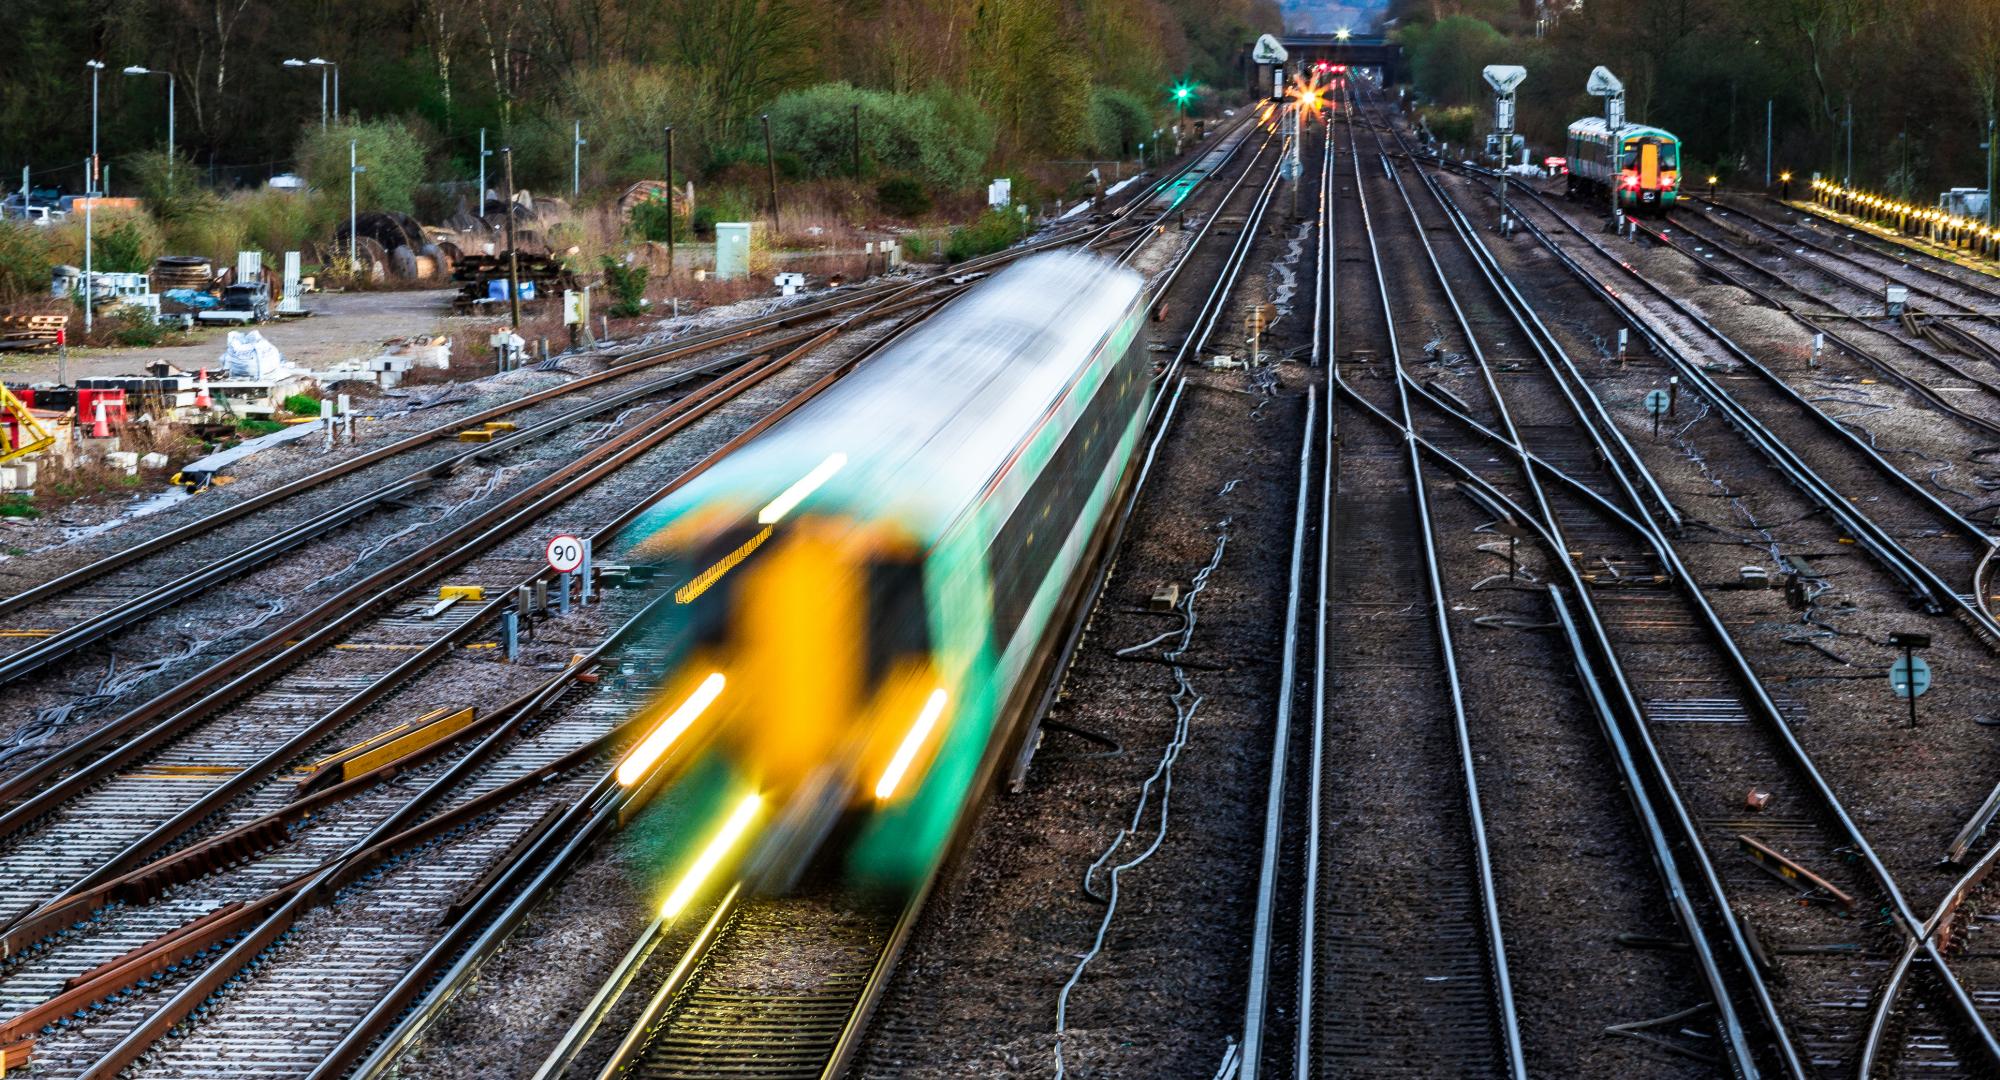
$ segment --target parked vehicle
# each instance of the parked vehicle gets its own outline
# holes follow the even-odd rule
[[[268,282],[259,282],[229,285],[224,289],[219,303],[212,309],[200,311],[196,317],[200,322],[252,324],[269,321],[271,317],[270,288]]]

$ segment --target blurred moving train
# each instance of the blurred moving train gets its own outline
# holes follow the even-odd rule
[[[1603,117],[1591,117],[1570,124],[1567,137],[1568,193],[1573,199],[1588,194],[1603,195],[1615,184],[1620,208],[1641,212],[1670,210],[1677,199],[1680,186],[1680,142],[1672,133],[1654,127],[1627,124],[1616,131],[1620,149],[1614,158],[1612,151],[1613,134]]]
[[[860,881],[912,881],[941,849],[1039,648],[1132,461],[1152,389],[1151,361],[1137,340],[1144,313],[1139,276],[1091,255],[1034,255],[968,291],[653,509],[639,523],[634,559],[671,575],[675,667],[649,710],[657,720],[621,766],[620,781],[643,784],[651,770],[725,769],[741,821],[757,820],[743,854],[751,881],[782,890],[823,850]]]

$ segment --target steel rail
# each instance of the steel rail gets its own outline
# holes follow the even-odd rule
[[[1918,941],[1946,988],[1948,998],[1974,1034],[1989,1059],[2000,1067],[2000,1044],[1962,984],[1956,979],[1937,946],[1924,937],[1922,925],[1874,848],[1804,748],[1760,682],[1755,680],[1753,669],[1700,589],[1688,592],[1703,618],[1722,633],[1718,643],[1729,655],[1733,666],[1746,675],[1746,690],[1761,717],[1778,734],[1786,750],[1861,857],[1891,902],[1891,915],[1905,934]],[[1612,305],[1626,321],[1646,335],[1647,325],[1615,294],[1610,292],[1527,217],[1522,221],[1576,278]],[[1660,354],[1675,361],[1683,371],[1701,372],[1667,347],[1664,340],[1648,334]],[[1623,265],[1560,214],[1555,214],[1571,231],[1599,250],[1601,255]],[[1661,542],[1657,549],[1676,564],[1678,576],[1686,576],[1675,549]],[[1717,387],[1703,393],[1721,409],[1728,396]],[[1650,286],[1644,277],[1625,266],[1627,273]],[[1677,299],[1653,286],[1659,296],[1677,303]],[[1535,200],[1551,213],[1544,200]],[[1735,345],[1717,332],[1717,338]]]
[[[1978,416],[1948,401],[1933,387],[1863,347],[1830,326],[1821,314],[1804,310],[1726,270],[1708,263],[1664,231],[1636,221],[1633,227],[1741,289],[1755,295],[1811,331],[1822,333],[1847,353],[1915,393],[1936,408],[1991,435],[2000,435],[2000,423]],[[1670,223],[1741,265],[1800,295],[1807,295],[1778,272],[1757,263],[1747,255],[1697,227],[1689,225],[1684,217],[1675,217]],[[1977,386],[1987,394],[2000,398],[2000,386],[1974,375],[1932,351],[1888,331],[1876,330],[1913,354]],[[1821,264],[1803,260],[1803,266],[1857,291],[1865,287]]]
[[[317,1079],[343,1075],[360,1052],[372,1045],[374,1049],[353,1073],[364,1078],[384,1074],[439,1016],[470,980],[487,957],[498,950],[529,908],[552,887],[566,867],[587,850],[593,840],[579,836],[537,881],[522,891],[498,920],[487,926],[477,941],[457,949],[457,958],[448,972],[433,974],[453,952],[453,942],[441,942],[407,974],[403,982],[358,1025],[312,1074]],[[1148,476],[1160,442],[1173,419],[1180,394],[1179,387],[1161,418],[1148,454],[1138,469],[1100,560],[1105,568]],[[872,1002],[885,984],[894,956],[887,950],[863,997],[863,1007]],[[1098,576],[1084,595],[1074,622],[1081,626],[1100,592],[1104,577]],[[921,900],[900,917],[891,939],[897,949],[912,925]],[[836,1057],[849,1053],[866,1013],[859,1013],[844,1033]],[[1052,684],[1067,667],[1067,650],[1053,666]],[[1200,235],[1180,260],[1185,262],[1199,242]],[[460,921],[462,927],[478,913],[476,909]]]
[[[1980,311],[1927,285],[1892,276],[1889,272],[1870,266],[1850,252],[1839,250],[1820,236],[1818,227],[1777,222],[1751,208],[1684,194],[1684,201],[1698,208],[1704,217],[1727,229],[1733,224],[1723,220],[1721,216],[1735,214],[1786,241],[1808,247],[1857,270],[1880,275],[1884,282],[1904,285],[1913,294],[1934,300],[1962,314],[1990,320],[1994,313]],[[1890,261],[1928,282],[1944,284],[2000,302],[2000,294],[1973,283],[1960,281],[1933,268],[1922,266],[1868,246],[1854,243],[1850,236],[1849,245]],[[1845,274],[1839,274],[1836,278],[1876,299],[1881,299],[1874,290]],[[1814,265],[1816,271],[1824,268]]]
[[[201,976],[162,1005],[91,1069],[115,1076],[168,1029],[185,1017],[219,982],[217,974],[241,969],[309,908],[331,898],[335,885],[301,892]],[[641,498],[592,534],[595,541],[609,542],[653,504],[689,482],[819,393],[898,336],[893,334],[823,376],[664,485]],[[413,823],[423,808],[469,777],[484,760],[478,752],[460,760],[412,800],[381,821],[336,864],[321,871],[322,878],[352,871],[352,860],[374,845],[423,826]],[[623,790],[609,771],[567,812],[571,819],[586,813],[598,815],[599,825],[616,819],[619,808],[643,789]],[[412,987],[407,977],[336,1048],[326,1061],[359,1049],[369,1034],[393,1013],[384,1009]],[[627,620],[614,634],[586,655],[586,661],[600,656],[644,627],[648,611],[666,601],[663,596]],[[597,741],[565,757],[566,769],[586,762],[618,742],[629,721]],[[540,841],[492,880],[487,895],[517,882],[529,856],[546,845]],[[554,702],[570,681],[561,676],[549,682],[524,711],[538,712]],[[477,901],[453,929],[465,925],[466,918],[491,906]],[[541,839],[552,842],[567,834],[554,829]],[[571,664],[563,676],[581,672],[586,664]],[[497,749],[497,733],[478,749]],[[933,311],[951,299],[949,295],[933,304]],[[449,933],[432,954],[452,940]],[[546,766],[538,775],[551,776]]]
[[[200,535],[259,510],[401,453],[455,437],[457,433],[614,379],[772,331],[786,329],[847,310],[897,298],[926,283],[886,282],[855,288],[840,295],[734,323],[666,345],[648,346],[612,355],[604,370],[575,378],[425,430],[346,459],[227,506],[151,538],[95,558],[86,565],[0,599],[0,617],[71,590],[144,557]],[[1080,241],[1095,245],[1116,234],[1125,216],[1192,165],[1192,161],[1113,212],[1107,224],[1064,233],[1017,248],[969,260],[954,267],[954,276],[980,272],[1032,252]],[[763,344],[770,348],[781,348],[812,336],[811,332]],[[503,440],[477,448],[489,454]],[[378,492],[377,500],[392,497]]]
[[[1253,909],[1253,939],[1241,1045],[1240,1080],[1256,1080],[1261,1068],[1271,969],[1270,953],[1274,930],[1289,753],[1298,644],[1299,612],[1304,591],[1303,561],[1309,521],[1314,431],[1318,401],[1315,388],[1309,386],[1298,463],[1298,477],[1280,663],[1279,690],[1271,739],[1273,750],[1267,789],[1263,835],[1257,891]],[[1319,564],[1324,571],[1330,510],[1321,504]],[[1325,608],[1323,573],[1320,579],[1320,610]],[[1320,740],[1314,739],[1314,761],[1319,762]],[[1317,774],[1312,777],[1316,797]],[[1299,1042],[1305,1041],[1302,1027]]]
[[[1309,743],[1305,822],[1298,956],[1311,957],[1317,938],[1318,896],[1323,828],[1322,784],[1327,750],[1327,673],[1330,561],[1334,532],[1341,524],[1333,510],[1334,478],[1340,466],[1340,439],[1333,393],[1328,392],[1325,422],[1322,429],[1319,537],[1315,575],[1313,705]],[[1316,367],[1325,364],[1330,375],[1338,377],[1332,348],[1339,305],[1334,277],[1337,237],[1333,208],[1333,178],[1338,158],[1330,116],[1325,124],[1316,220],[1319,236],[1312,363]],[[1296,1019],[1292,1073],[1294,1080],[1306,1080],[1312,1060],[1310,1032],[1314,1024],[1316,965],[1302,961],[1298,966],[1294,1012]],[[1292,636],[1295,619],[1287,619],[1287,637]],[[1293,648],[1288,645],[1285,656],[1290,664]],[[1258,986],[1254,971],[1251,986]]]
[[[1969,601],[1842,494],[1703,369],[1675,349],[1625,297],[1607,288],[1531,218],[1522,216],[1521,222],[1580,282],[1613,305],[1618,314],[1759,449],[1787,479],[1816,502],[1920,598],[1939,610],[1955,613],[1989,649],[2000,651],[2000,627],[1979,594]],[[1890,479],[1985,547],[1984,560],[1990,561],[1997,540],[1921,487],[1851,431],[1828,416],[1684,302],[1638,273],[1530,191],[1529,195],[1570,232],[1712,338],[1774,390],[1832,432]]]
[[[1488,840],[1461,680],[1457,668],[1455,639],[1449,623],[1449,602],[1444,589],[1428,489],[1414,436],[1415,426],[1408,390],[1408,377],[1396,328],[1396,310],[1390,294],[1361,167],[1358,140],[1350,124],[1350,161],[1358,206],[1397,383],[1398,404],[1406,432],[1405,447],[1417,520],[1420,527],[1426,583],[1452,717],[1473,851],[1481,917],[1496,1002],[1500,1044],[1508,1075],[1523,1080],[1528,1076],[1508,965],[1494,870],[1494,859]],[[1390,175],[1387,155],[1379,159],[1386,175]]]
[[[2000,288],[1986,283],[1995,281],[1994,274],[1945,258],[1930,250],[1879,234],[1856,223],[1859,219],[1841,220],[1831,209],[1811,203],[1792,204],[1767,195],[1762,200],[1775,203],[1787,210],[1799,212],[1832,226],[1849,231],[1848,240],[1909,269],[1966,290],[2000,300]],[[1951,267],[1983,280],[1970,281],[1945,273],[1941,267]],[[1719,202],[1711,197],[1699,201],[1747,213],[1743,207]]]
[[[707,377],[717,377],[755,358],[738,354],[670,375],[585,404],[573,410],[419,468],[282,532],[272,535],[75,624],[0,659],[0,687],[9,684],[219,584],[248,573],[288,551],[458,473],[464,467],[535,442],[565,428],[641,399],[676,390]]]

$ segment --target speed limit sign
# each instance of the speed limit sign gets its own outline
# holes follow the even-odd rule
[[[582,565],[584,558],[584,542],[572,534],[559,534],[548,541],[545,552],[548,564],[555,572],[565,574],[577,571]]]

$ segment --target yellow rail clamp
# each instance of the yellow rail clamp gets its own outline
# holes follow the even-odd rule
[[[476,711],[470,707],[454,711],[445,707],[432,710],[413,720],[395,726],[314,763],[299,782],[293,793],[294,799],[331,784],[346,781],[420,751],[462,730],[475,719]]]
[[[459,731],[471,723],[475,717],[475,708],[467,707],[431,722],[341,763],[342,779],[350,779],[425,748]]]
[[[476,601],[483,601],[483,586],[469,585],[447,585],[439,588],[439,600],[450,600],[454,599]]]
[[[488,429],[481,428],[460,431],[457,437],[460,442],[491,442],[495,432]]]
[[[513,421],[495,420],[485,422],[484,427],[490,431],[497,432],[509,432],[517,430],[517,425]]]

